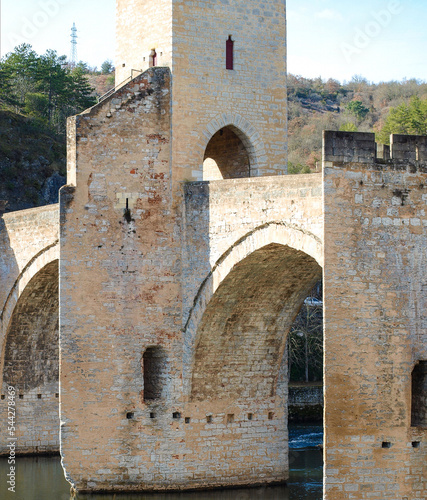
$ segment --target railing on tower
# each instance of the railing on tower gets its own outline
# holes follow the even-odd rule
[[[113,94],[116,90],[120,88],[141,74],[142,74],[143,70],[141,70],[131,69],[131,75],[126,79],[119,84],[109,90],[104,94],[100,97],[98,99],[98,103],[99,103],[106,99]],[[134,76],[134,72],[138,73]]]

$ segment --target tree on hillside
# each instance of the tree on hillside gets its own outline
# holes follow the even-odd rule
[[[30,115],[61,133],[65,131],[65,118],[95,104],[96,100],[86,77],[87,66],[83,63],[78,65],[73,69],[69,66],[65,56],[59,56],[54,50],[48,50],[43,56],[38,56],[27,43],[16,48],[14,52],[7,54],[0,63],[0,76],[1,80],[0,103],[5,107],[14,103],[16,112],[21,112]]]
[[[103,62],[101,66],[101,73],[104,74],[109,74],[113,72],[114,71],[114,67],[112,62],[111,60],[107,60]]]
[[[390,134],[404,134],[427,135],[427,99],[421,99],[417,96],[413,96],[410,101],[409,104],[405,103],[391,109],[380,132],[377,135],[378,141],[384,144],[390,144]]]
[[[12,89],[12,76],[9,70],[0,66],[0,107],[2,106],[15,105],[16,103],[13,98]]]
[[[15,48],[14,52],[7,55],[0,63],[0,70],[9,75],[9,91],[7,95],[9,100],[15,102],[16,106],[15,111],[18,112],[25,106],[25,98],[28,92],[36,92],[36,80],[35,76],[38,56],[29,44],[23,44]]]
[[[357,100],[349,102],[346,106],[346,109],[349,113],[354,115],[360,121],[364,119],[369,112],[369,109],[363,105],[364,104],[360,101]]]
[[[47,99],[47,115],[48,123],[52,125],[54,111],[60,109],[62,105],[66,103],[69,88],[68,85],[69,76],[64,68],[66,64],[66,56],[58,57],[56,51],[48,50],[45,55],[39,57],[36,71],[37,79],[37,88]]]

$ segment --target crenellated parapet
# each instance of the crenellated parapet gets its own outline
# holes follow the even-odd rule
[[[338,131],[323,131],[323,162],[346,163],[384,164],[384,162],[399,165],[403,163],[407,165],[421,165],[427,162],[427,136],[408,135],[392,134],[390,138],[390,146],[375,143],[375,133],[344,132]]]

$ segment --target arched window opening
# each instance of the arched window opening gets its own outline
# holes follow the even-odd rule
[[[227,41],[226,42],[226,69],[229,70],[233,70],[234,68],[234,42],[231,35],[229,35],[229,37]]]
[[[168,373],[167,366],[167,358],[165,350],[161,346],[148,347],[143,356],[144,391],[144,401],[154,401],[162,398],[166,385]]]
[[[427,361],[419,361],[412,371],[412,394],[411,417],[411,426],[416,427],[427,427]]]
[[[155,49],[152,49],[150,53],[149,60],[149,65],[150,67],[154,67],[157,66],[157,54]]]
[[[224,127],[213,136],[208,144],[205,153],[203,165],[203,180],[217,180],[222,179],[250,177],[250,162],[248,153],[245,146],[239,136],[233,131],[231,127]]]

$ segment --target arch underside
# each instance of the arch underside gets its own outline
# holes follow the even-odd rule
[[[283,245],[272,243],[257,250],[235,265],[219,286],[206,307],[197,332],[191,389],[191,398],[194,402],[209,399],[233,398],[237,400],[249,398],[267,398],[275,395],[288,332],[307,294],[321,276],[321,268],[314,258],[299,250]]]
[[[59,286],[58,261],[54,260],[44,267],[31,279],[21,294],[14,309],[8,326],[3,355],[2,372],[2,394],[6,394],[9,386],[15,387],[16,393],[18,452],[27,453],[56,451],[59,447],[58,384],[59,376],[59,309],[58,290]],[[4,442],[0,443],[0,452],[4,451]]]
[[[203,139],[199,143],[200,151],[205,152],[209,143],[216,134],[222,129],[228,128],[236,135],[243,145],[248,158],[250,169],[250,176],[260,176],[264,170],[268,168],[268,158],[262,138],[254,126],[240,114],[231,112],[220,114],[208,123],[206,128],[202,135]],[[238,175],[237,177],[243,177],[246,175]],[[233,175],[227,178],[234,177]],[[202,164],[204,159],[202,157]]]

